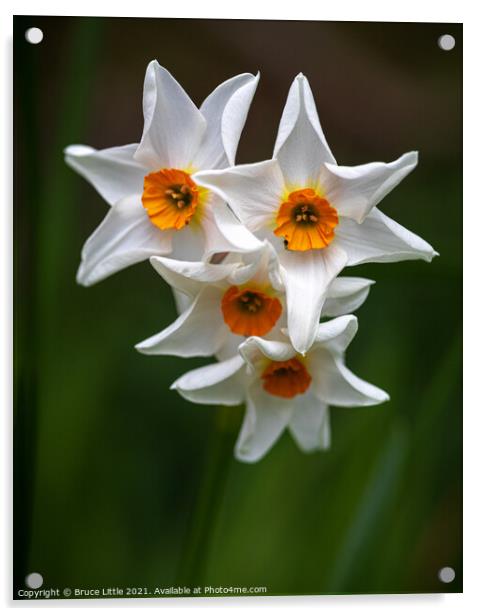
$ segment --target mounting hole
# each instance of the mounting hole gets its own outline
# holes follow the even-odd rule
[[[439,579],[444,583],[451,583],[455,578],[455,572],[453,568],[451,567],[444,567],[439,571],[438,575]]]
[[[33,589],[37,589],[41,587],[43,583],[43,578],[41,574],[34,572],[32,573],[31,573],[25,578],[25,582],[28,588]]]
[[[445,35],[441,35],[438,39],[438,45],[441,49],[445,51],[449,51],[453,49],[454,48],[456,43],[455,39],[452,35],[448,34],[443,34]]]
[[[25,37],[27,41],[28,42],[32,44],[39,44],[43,39],[43,34],[42,30],[36,27],[32,27],[32,28],[27,29],[25,33]]]

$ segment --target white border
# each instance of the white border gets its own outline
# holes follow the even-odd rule
[[[2,529],[3,546],[0,573],[3,603],[14,609],[25,610],[77,609],[91,613],[110,608],[132,611],[142,608],[160,609],[164,612],[230,610],[269,613],[292,613],[294,609],[315,613],[336,610],[338,614],[394,614],[410,612],[412,616],[436,614],[470,613],[481,603],[478,591],[480,585],[481,555],[480,436],[482,432],[482,405],[477,388],[481,370],[477,352],[482,344],[480,330],[477,326],[482,305],[481,262],[478,251],[482,218],[482,199],[480,187],[481,139],[480,120],[482,105],[480,72],[481,44],[480,19],[475,2],[460,0],[456,2],[408,0],[396,4],[378,0],[331,2],[300,0],[289,3],[246,0],[238,4],[215,1],[184,0],[178,3],[138,0],[134,3],[107,2],[100,0],[87,0],[67,6],[65,2],[43,0],[40,6],[38,2],[16,2],[4,7],[1,22],[2,35],[1,90],[0,112],[2,143],[2,160],[0,182],[3,191],[2,218],[0,226],[0,268],[2,285],[0,298],[2,344],[0,380],[0,391],[3,395],[3,444],[1,458],[3,462]],[[93,601],[11,602],[11,541],[10,537],[11,463],[11,302],[5,300],[11,297],[11,214],[12,172],[11,153],[12,139],[11,66],[12,14],[174,17],[347,20],[351,21],[464,22],[464,202],[465,206],[464,235],[465,286],[464,295],[465,344],[464,499],[464,595],[403,595],[294,597],[226,599],[174,599],[167,601],[139,601],[115,600]]]
[[[238,3],[227,3],[223,0],[184,0],[180,2],[165,2],[141,0],[134,3],[121,3],[116,1],[88,0],[68,5],[60,0],[42,0],[41,9],[35,0],[14,2],[10,13],[30,15],[55,15],[177,17],[217,18],[240,19],[289,19],[362,21],[455,22],[462,21],[464,1],[455,3],[444,0],[433,1],[405,0],[397,6],[390,6],[382,0],[366,0],[362,3],[355,0],[347,0],[338,3],[328,2],[315,3],[308,0],[301,0],[294,2],[259,2],[259,0],[244,0]]]

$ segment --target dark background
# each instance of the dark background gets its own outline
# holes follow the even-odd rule
[[[462,591],[461,531],[461,249],[462,245],[461,142],[462,29],[461,25],[38,17],[14,18],[15,155],[15,281],[14,586],[20,589],[28,572],[41,572],[47,586],[72,587],[197,585],[266,586],[271,594],[419,592]],[[420,151],[420,166],[380,205],[383,211],[430,242],[441,255],[431,263],[374,264],[345,270],[344,275],[364,275],[378,281],[358,314],[361,328],[347,355],[352,371],[390,392],[391,402],[371,409],[332,409],[333,446],[328,453],[301,454],[287,434],[260,463],[246,466],[230,455],[242,417],[242,409],[219,410],[187,403],[168,387],[181,373],[209,361],[141,356],[132,345],[166,326],[176,315],[170,291],[147,263],[134,266],[87,290],[74,283],[82,244],[104,216],[108,207],[86,182],[65,166],[61,149],[74,142],[101,148],[139,141],[142,131],[142,88],[146,63],[155,58],[172,72],[198,105],[218,83],[238,73],[261,71],[261,79],[238,151],[238,163],[269,159],[286,95],[293,79],[300,70],[309,78],[327,139],[340,164],[388,161],[413,148]],[[43,29],[44,39],[38,46],[26,43],[23,32],[31,25]],[[455,36],[456,48],[448,52],[439,49],[436,39],[446,32]],[[456,569],[456,581],[444,586],[436,575],[444,565]]]

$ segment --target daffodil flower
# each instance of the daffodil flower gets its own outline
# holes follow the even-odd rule
[[[65,151],[66,162],[93,185],[104,199],[112,206],[104,220],[84,245],[77,280],[84,285],[90,285],[130,265],[155,255],[170,254],[179,259],[207,259],[216,252],[252,250],[259,246],[217,196],[193,179],[194,172],[205,169],[214,169],[233,165],[238,143],[259,78],[250,74],[241,74],[223,83],[213,91],[198,109],[179,84],[166,69],[153,60],[148,66],[145,79],[143,104],[144,128],[141,143],[99,150],[83,145],[70,145]]]
[[[239,346],[247,338],[251,336],[279,339],[282,329],[287,328],[285,293],[280,279],[276,255],[267,241],[263,250],[251,255],[230,255],[220,264],[197,262],[182,262],[162,257],[152,257],[151,262],[154,268],[174,290],[188,298],[187,307],[173,323],[159,333],[136,345],[137,350],[148,355],[174,355],[187,357],[216,355],[218,359],[226,359],[236,354]],[[337,316],[354,311],[365,301],[373,281],[362,278],[341,277],[334,280],[328,290],[328,298],[323,307],[322,316]]]
[[[194,181],[214,191],[225,200],[250,231],[261,239],[268,238],[280,257],[281,275],[287,294],[289,335],[296,350],[301,353],[306,352],[315,338],[321,311],[329,284],[344,267],[370,262],[389,262],[419,258],[429,261],[437,254],[429,244],[382,213],[376,206],[417,164],[417,152],[409,152],[389,164],[378,162],[351,167],[337,165],[322,131],[308,80],[301,73],[292,84],[281,120],[272,159],[259,163],[235,166],[220,170],[199,172],[194,175]]]
[[[176,390],[187,400],[202,404],[218,404],[232,406],[246,402],[245,418],[235,448],[235,454],[238,459],[247,462],[255,462],[262,458],[287,427],[301,449],[307,452],[330,447],[330,430],[328,404],[343,407],[358,407],[378,404],[390,399],[384,391],[360,379],[347,368],[344,362],[344,352],[357,331],[357,318],[349,314],[318,325],[312,347],[305,356],[298,354],[286,337],[285,341],[266,340],[259,337],[251,337],[241,344],[238,355],[223,361],[190,371],[174,382],[171,388]]]

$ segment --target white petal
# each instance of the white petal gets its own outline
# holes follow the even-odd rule
[[[204,262],[198,262],[182,261],[169,258],[153,256],[150,261],[154,268],[168,284],[178,290],[192,298],[199,293],[206,284],[213,284],[220,283],[228,278],[237,265],[232,263],[226,264],[221,263],[216,265]]]
[[[258,163],[245,165],[240,165],[221,170],[197,172],[193,177],[194,181],[212,190],[228,203],[241,222],[247,226],[250,231],[255,231],[266,226],[275,227],[275,215],[279,208],[284,187],[284,180],[277,161],[269,160]]]
[[[172,291],[176,307],[176,310],[179,315],[185,311],[191,304],[193,300],[192,296],[186,294],[172,287]]]
[[[273,156],[278,159],[285,178],[289,184],[300,187],[309,186],[317,183],[323,162],[336,163],[326,141],[320,125],[313,96],[307,78],[300,74],[295,79],[290,89],[281,120]]]
[[[258,240],[239,220],[224,202],[217,196],[215,196],[213,202],[207,206],[204,210],[200,221],[204,234],[205,241],[203,259],[210,259],[214,254],[224,252],[235,252],[240,253],[257,251],[263,248],[263,243]]]
[[[185,261],[201,261],[205,252],[205,235],[201,226],[197,220],[185,226],[181,229],[173,232],[172,248],[171,257],[178,260]]]
[[[221,311],[221,303],[222,291],[216,287],[205,286],[194,300],[187,310],[182,314],[169,326],[157,334],[136,345],[137,350],[148,355],[172,355],[182,357],[209,356],[213,355],[220,349],[228,334],[228,329],[225,325]]]
[[[285,361],[295,356],[296,352],[290,343],[286,342],[268,340],[255,336],[251,336],[239,346],[239,353],[245,360],[249,367],[253,369],[257,363],[264,357],[276,361]]]
[[[324,186],[327,199],[337,210],[340,215],[350,218],[359,223],[363,222],[367,214],[416,167],[418,160],[418,152],[409,152],[390,163],[377,162],[351,167],[326,164],[322,172],[321,181]]]
[[[219,361],[223,361],[232,357],[238,354],[239,345],[247,339],[242,336],[234,334],[230,331],[229,331],[222,345],[216,353],[215,356]]]
[[[200,111],[207,122],[207,128],[199,150],[194,159],[194,167],[201,169],[214,169],[234,165],[237,147],[259,79],[259,74],[256,76],[246,73],[234,77],[219,85],[207,98],[201,106]]]
[[[133,156],[137,148],[137,144],[128,145],[99,150],[83,145],[70,145],[64,151],[66,163],[89,182],[111,206],[122,198],[134,194],[141,194],[143,190],[143,181],[146,174],[145,168],[136,161]]]
[[[353,374],[344,364],[341,356],[335,356],[326,349],[320,347],[313,350],[309,358],[309,371],[313,380],[311,389],[320,400],[330,405],[346,407],[371,406],[387,401],[389,397],[387,393]]]
[[[151,223],[147,214],[141,203],[140,196],[131,196],[121,200],[112,206],[107,215],[99,226],[86,242],[82,250],[82,260],[77,275],[77,282],[82,285],[89,286],[128,266],[146,259],[155,254],[165,254],[169,252],[171,247],[171,233],[160,230]]]
[[[289,334],[293,345],[297,351],[303,354],[309,349],[314,340],[322,308],[329,285],[346,264],[346,253],[333,245],[321,250],[295,251],[283,250],[279,255],[281,276],[286,290]]]
[[[305,394],[294,397],[295,405],[289,427],[294,439],[298,445],[303,451],[310,452],[316,450],[329,448],[331,439],[330,436],[330,427],[328,407],[315,396],[310,391]]]
[[[238,263],[238,267],[232,271],[229,277],[229,283],[237,286],[245,284],[250,281],[258,280],[258,276],[262,261],[263,249],[240,255],[233,253],[229,254],[229,258],[235,257],[242,258]],[[261,284],[265,284],[267,280],[265,278]]]
[[[335,354],[342,355],[356,334],[358,327],[358,321],[355,315],[344,315],[318,325],[313,345],[313,351],[319,347],[329,349]]]
[[[155,170],[161,168],[177,168],[184,169],[189,167],[200,145],[206,129],[206,122],[200,112],[180,85],[167,70],[159,65],[157,61],[151,61],[147,68],[144,85],[143,107],[144,115],[144,131],[135,158],[150,170]]]
[[[266,239],[261,245],[260,249],[242,255],[242,264],[240,263],[238,268],[232,272],[229,279],[232,284],[241,285],[249,282],[257,284],[263,287],[270,284],[275,289],[279,291],[285,291],[279,279],[279,265],[277,255],[273,247]]]
[[[171,385],[171,389],[175,389],[187,400],[201,404],[219,404],[231,406],[241,404],[245,396],[245,369],[243,360],[239,355],[227,360],[199,368],[186,373]]]
[[[343,217],[336,230],[336,241],[348,254],[348,265],[354,265],[371,262],[393,262],[407,260],[422,259],[429,262],[438,254],[430,245],[421,238],[400,225],[375,207],[361,224]]]
[[[246,412],[242,427],[235,448],[235,455],[238,460],[245,462],[256,462],[265,455],[278,439],[291,420],[294,403],[292,399],[284,399],[265,392],[259,384],[255,383],[249,389]]]
[[[361,306],[367,298],[370,288],[375,282],[369,279],[353,277],[337,277],[331,284],[329,288],[327,298],[322,309],[322,316],[334,317],[351,313]]]

